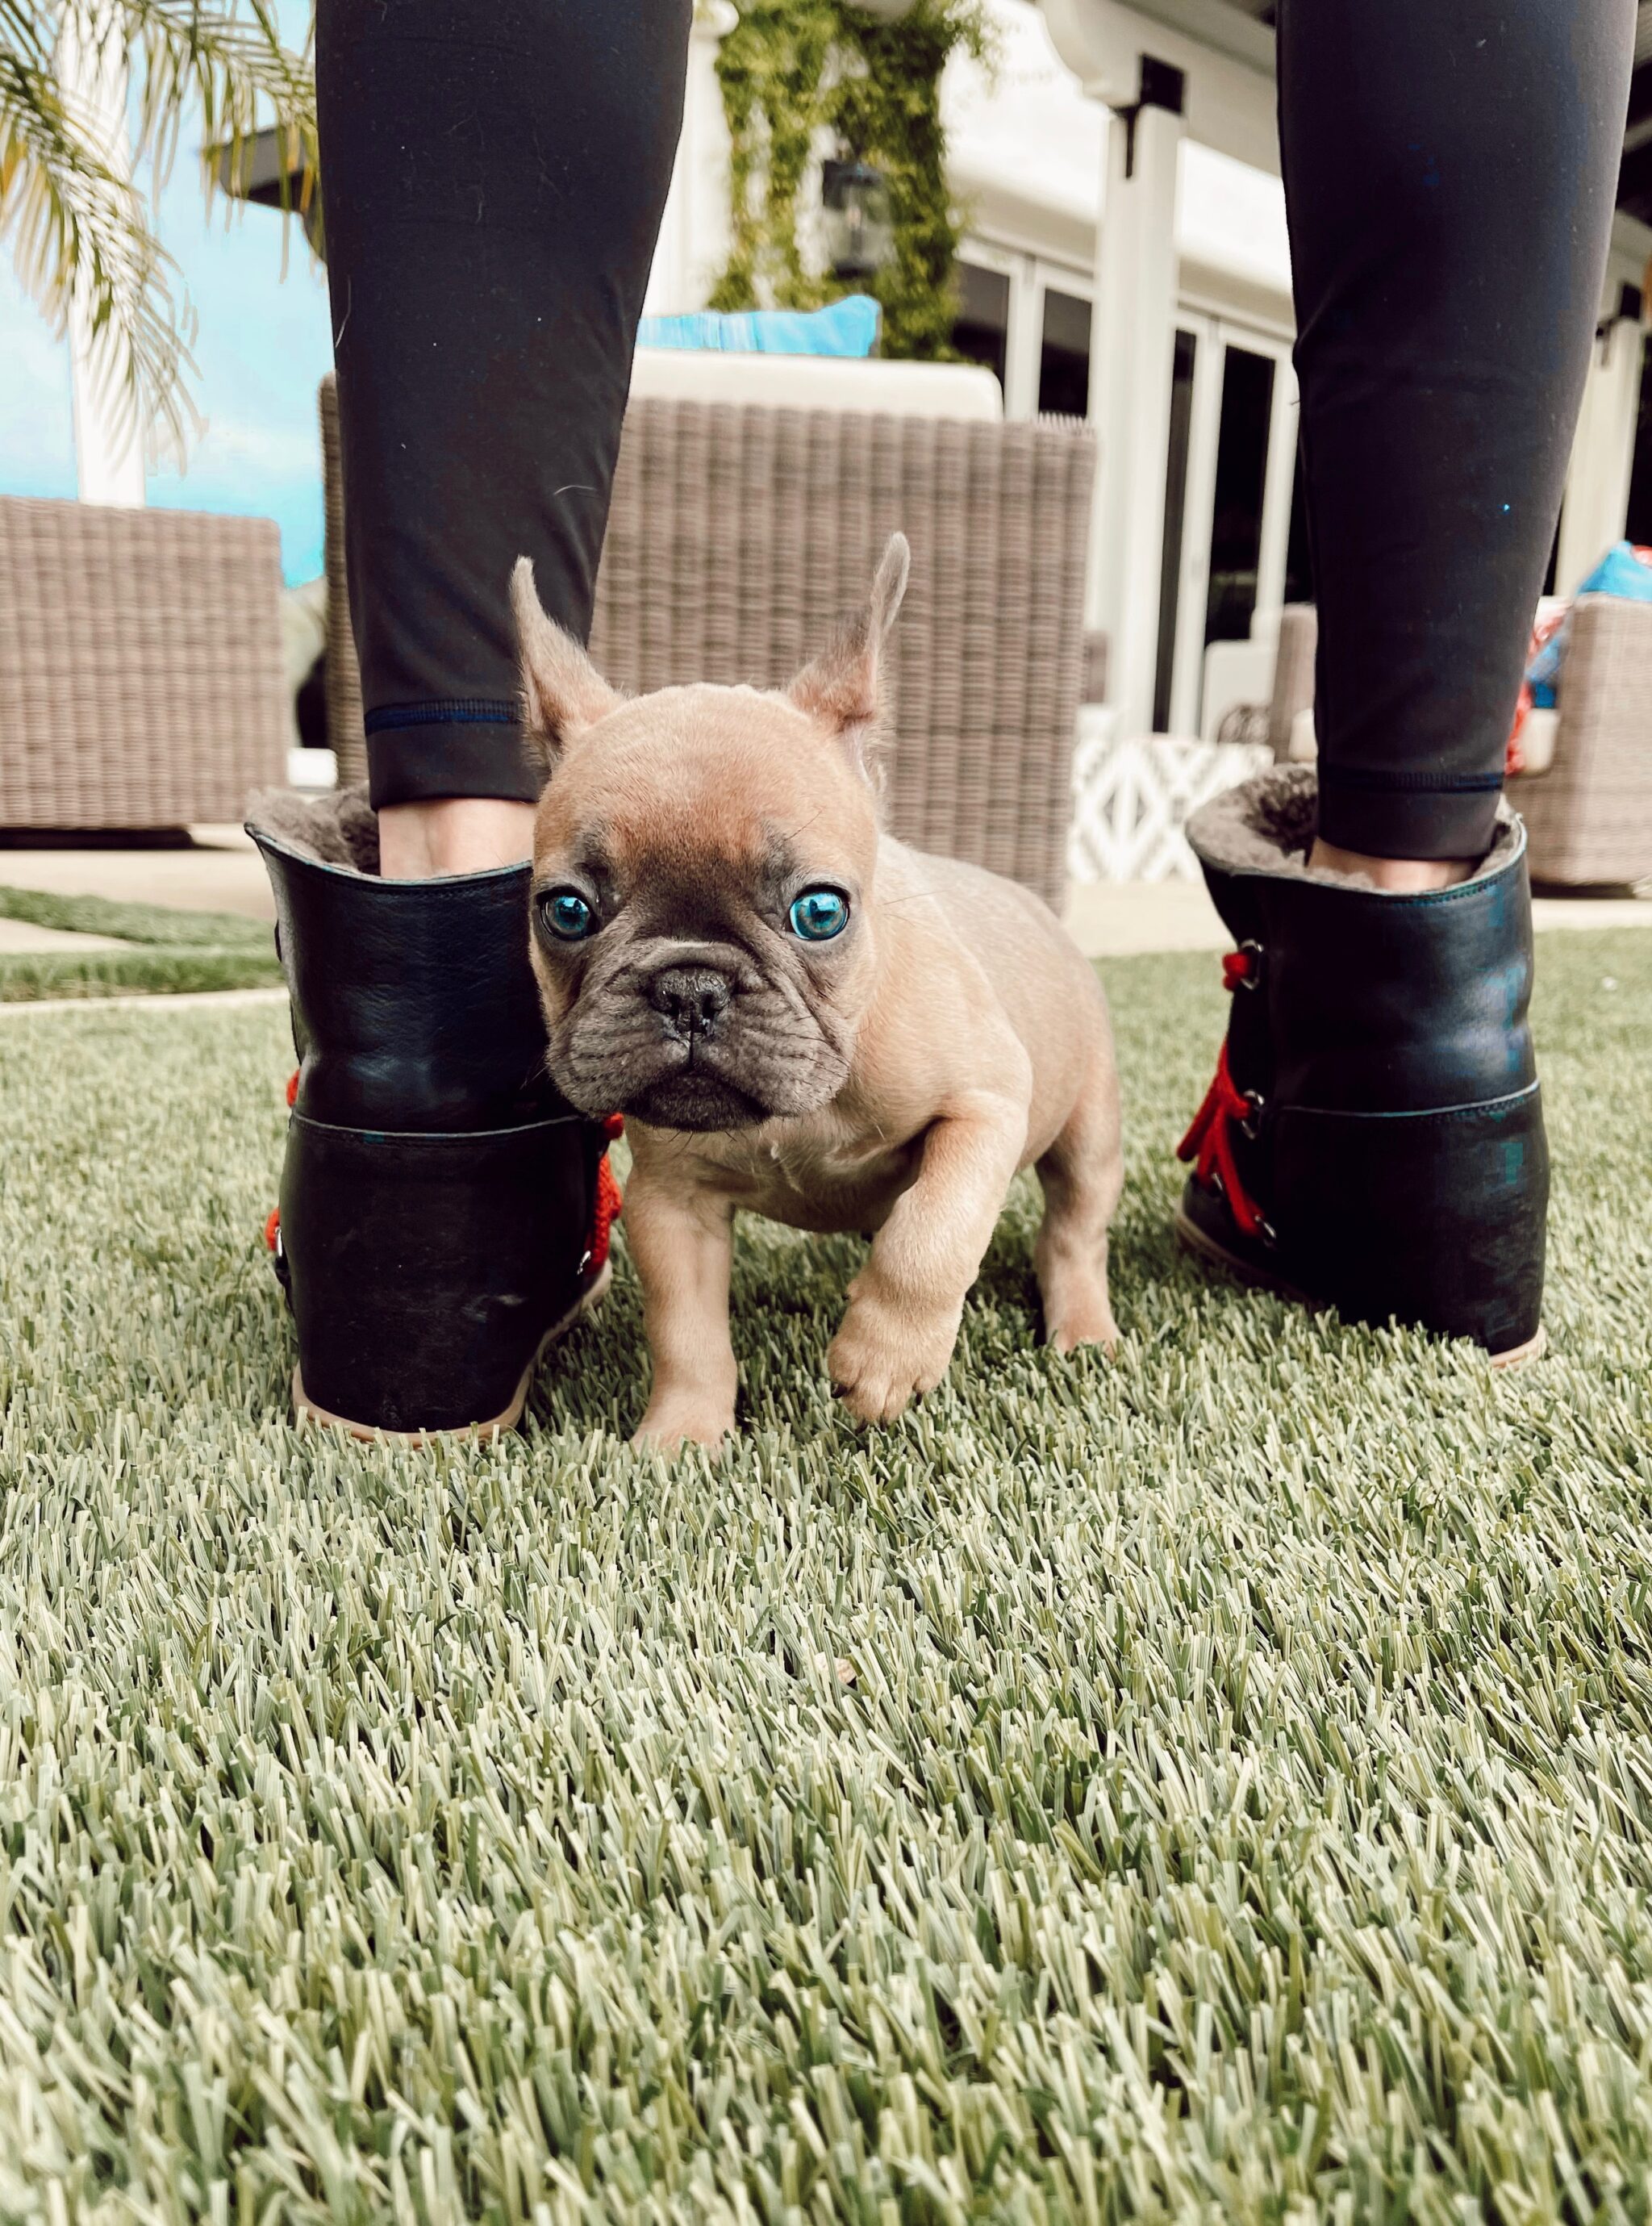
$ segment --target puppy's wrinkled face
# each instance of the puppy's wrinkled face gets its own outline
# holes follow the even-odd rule
[[[875,864],[876,830],[871,794],[806,715],[781,698],[702,686],[672,690],[621,705],[588,730],[547,790],[536,827],[533,952],[549,1025],[551,1072],[566,1097],[588,1114],[621,1110],[660,1126],[701,1131],[811,1111],[835,1095],[846,1079],[870,951],[867,905]]]
[[[877,816],[866,749],[876,723],[877,652],[905,579],[903,541],[886,557],[870,609],[784,693],[695,685],[628,701],[610,691],[572,640],[543,617],[524,564],[512,584],[523,650],[527,725],[552,766],[536,823],[531,947],[548,1026],[550,1072],[570,1103],[594,1117],[620,1110],[662,1128],[721,1130],[816,1110],[842,1089],[873,976]]]

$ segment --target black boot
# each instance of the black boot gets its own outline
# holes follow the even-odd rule
[[[529,866],[416,882],[378,879],[376,820],[356,792],[317,803],[282,796],[258,800],[248,826],[271,875],[299,1060],[281,1190],[276,1261],[297,1325],[294,1399],[300,1417],[397,1436],[509,1428],[519,1418],[536,1358],[607,1281],[606,1135],[562,1101],[546,1074],[543,1021],[528,957]]]
[[[1187,830],[1215,903],[1239,948],[1224,964],[1234,1004],[1217,1078],[1179,1152],[1197,1163],[1179,1216],[1179,1231],[1192,1247],[1247,1275],[1367,1324],[1399,1321],[1477,1341],[1503,1363],[1540,1351],[1548,1161],[1527,1010],[1534,963],[1524,828],[1509,814],[1472,880],[1445,891],[1403,897],[1306,871],[1317,804],[1313,774],[1293,767],[1261,776],[1202,808]]]

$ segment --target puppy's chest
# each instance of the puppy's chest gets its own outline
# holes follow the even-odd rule
[[[874,1230],[917,1175],[922,1137],[892,1146],[877,1136],[848,1132],[837,1124],[776,1123],[747,1137],[718,1138],[717,1165],[737,1205],[791,1225],[824,1232]]]

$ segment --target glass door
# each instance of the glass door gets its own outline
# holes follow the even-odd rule
[[[1089,407],[1092,307],[1090,296],[1049,282],[1040,272],[1040,319],[1037,402],[1038,414],[1085,418]]]
[[[1285,341],[1198,315],[1183,315],[1177,324],[1168,448],[1154,730],[1191,735],[1199,733],[1205,651],[1212,642],[1247,639],[1256,607],[1276,607],[1283,599],[1295,451],[1295,385]]]
[[[1046,259],[973,238],[964,243],[956,269],[958,308],[950,338],[959,354],[993,371],[1002,388],[1006,418],[1021,420],[1048,413],[1083,417],[1088,411],[1092,304],[1082,275]]]

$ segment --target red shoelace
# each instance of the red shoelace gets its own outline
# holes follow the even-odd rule
[[[268,1250],[273,1254],[277,1249],[280,1228],[280,1208],[276,1206],[271,1210],[264,1226],[264,1240]],[[295,1107],[300,1083],[301,1071],[295,1067],[289,1079],[285,1091],[286,1103],[289,1110]]]
[[[1215,1078],[1197,1115],[1178,1148],[1178,1157],[1184,1161],[1196,1161],[1195,1177],[1205,1187],[1219,1186],[1239,1229],[1247,1237],[1256,1237],[1266,1228],[1263,1214],[1249,1194],[1238,1172],[1231,1132],[1236,1123],[1242,1127],[1255,1115],[1256,1103],[1236,1087],[1229,1070],[1226,1040],[1220,1051]],[[1243,950],[1223,955],[1223,987],[1230,993],[1256,980],[1255,953]]]
[[[607,1148],[624,1132],[623,1116],[616,1113],[606,1117],[601,1123],[607,1142],[598,1165],[591,1224],[583,1269],[594,1275],[609,1259],[613,1226],[621,1215],[624,1196],[609,1160]],[[264,1240],[272,1253],[277,1246],[281,1215],[278,1206],[271,1211],[265,1225]],[[295,1070],[287,1084],[286,1100],[289,1109],[295,1105],[300,1080],[299,1071]]]
[[[601,1269],[609,1256],[612,1228],[622,1212],[623,1195],[605,1147],[597,1171],[596,1190],[588,1251],[587,1268],[593,1273]],[[601,1125],[609,1143],[618,1139],[624,1131],[624,1116],[616,1114],[607,1116]]]

